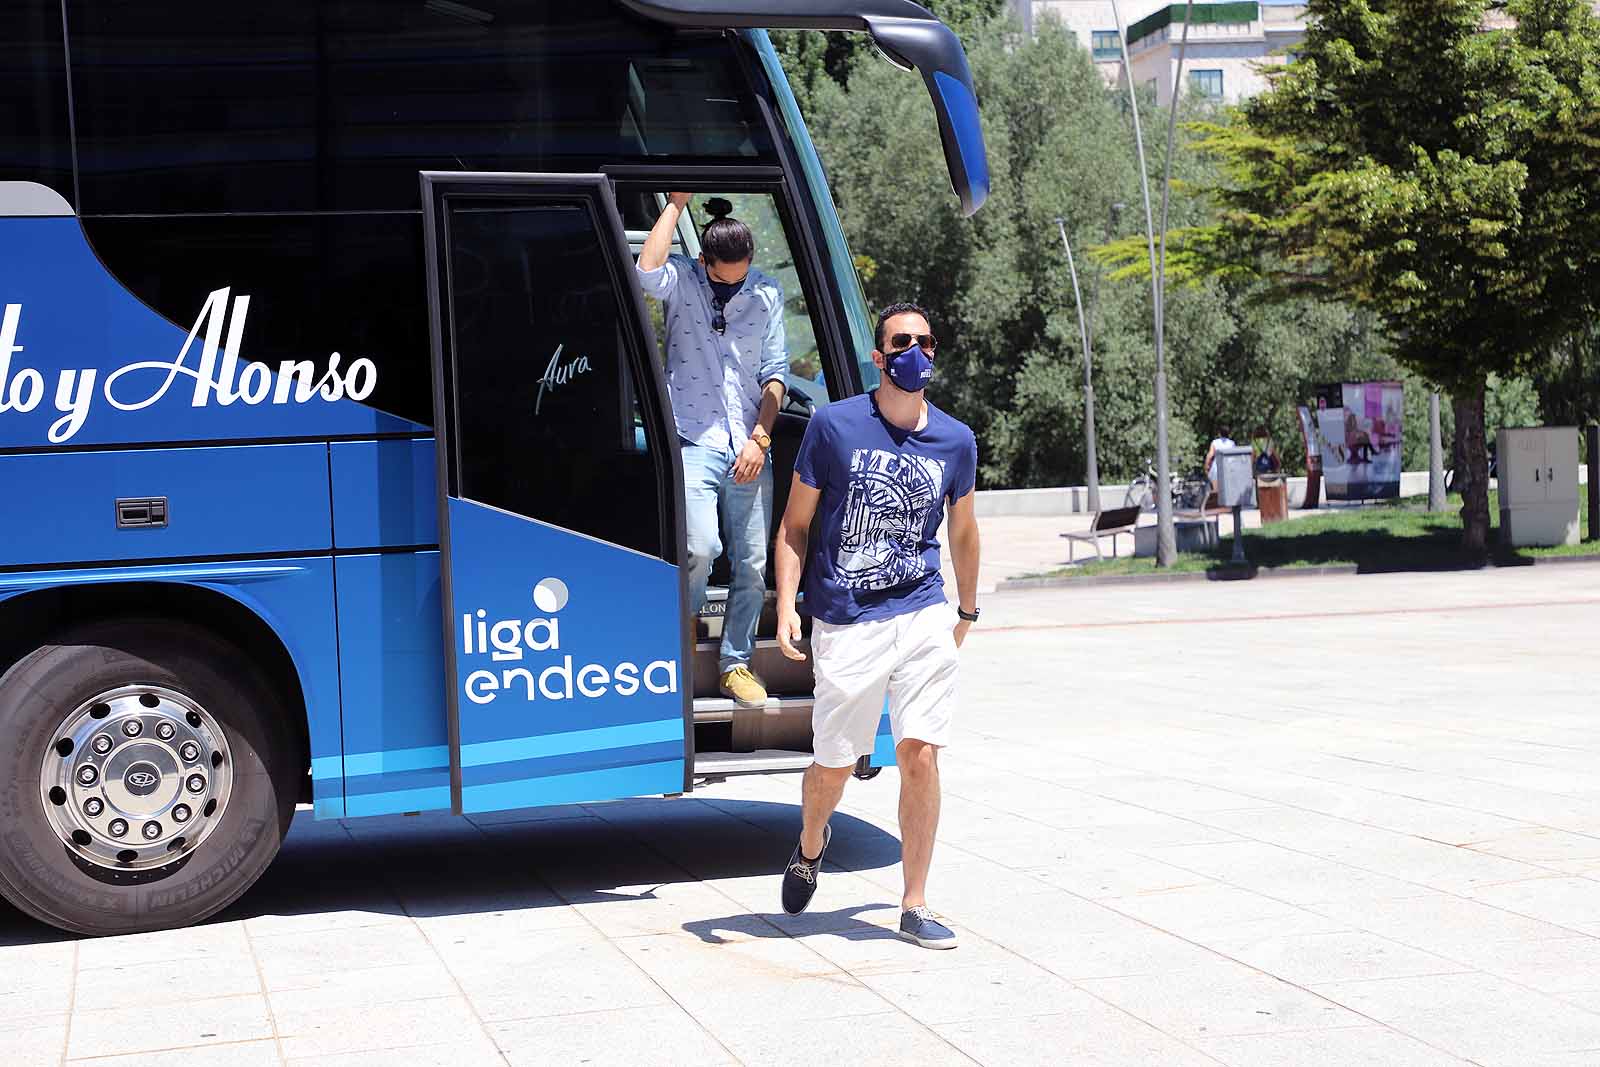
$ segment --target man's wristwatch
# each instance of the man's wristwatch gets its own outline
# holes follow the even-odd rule
[[[978,621],[981,613],[977,608],[970,612],[964,610],[957,606],[957,613],[960,619],[965,621],[974,623]]]
[[[757,426],[751,437],[763,451],[770,451],[772,440],[769,434]]]

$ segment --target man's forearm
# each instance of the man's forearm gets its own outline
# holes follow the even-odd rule
[[[664,265],[670,253],[674,234],[682,210],[677,204],[668,202],[650,233],[642,249],[638,262],[639,269],[646,271],[653,271]]]
[[[775,582],[779,609],[794,608],[809,537],[809,529],[792,529],[786,521],[780,527],[774,554]]]
[[[760,407],[757,422],[758,426],[770,437],[786,387],[781,381],[775,379],[767,382],[763,387]]]
[[[971,612],[976,606],[981,553],[979,532],[975,523],[972,529],[959,536],[952,536],[951,547],[952,561],[956,575],[958,606]]]

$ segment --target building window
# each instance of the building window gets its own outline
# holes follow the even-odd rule
[[[1092,45],[1092,55],[1095,60],[1118,60],[1121,56],[1120,38],[1118,32],[1114,30],[1092,31],[1091,37]]]
[[[1208,99],[1219,100],[1223,99],[1223,72],[1219,69],[1195,70],[1190,72],[1189,81],[1191,90],[1196,92]]]

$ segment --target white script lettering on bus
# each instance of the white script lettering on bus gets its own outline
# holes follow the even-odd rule
[[[546,392],[571,383],[576,378],[591,371],[592,367],[587,355],[580,355],[564,363],[560,362],[565,347],[564,343],[557,346],[539,382],[539,387],[535,407],[535,415],[540,413]]]
[[[211,405],[303,404],[315,399],[364,401],[376,387],[377,368],[371,359],[357,358],[341,370],[342,356],[336,351],[328,357],[326,370],[318,377],[316,364],[309,360],[282,360],[275,373],[266,364],[240,361],[250,296],[233,297],[230,312],[230,288],[212,291],[176,357],[168,361],[146,360],[126,364],[106,374],[100,393],[106,403],[118,411],[139,411],[165,398],[180,375],[195,380],[189,406],[201,408]],[[25,351],[16,341],[22,324],[23,304],[6,304],[0,323],[0,413],[28,413],[38,408],[47,394],[45,374],[14,359]],[[69,442],[86,423],[94,403],[98,368],[60,369],[53,394],[55,410],[62,414],[50,427],[47,439],[54,444]],[[188,363],[196,339],[204,335],[194,367]]]
[[[678,693],[677,662],[658,658],[642,666],[626,660],[611,666],[594,663],[575,665],[573,656],[567,653],[541,667],[538,663],[494,669],[476,668],[464,678],[464,695],[474,704],[487,705],[506,693],[509,699],[563,701],[581,698],[598,699],[612,694],[628,698],[643,691],[657,695]],[[527,663],[537,654],[562,652],[560,621],[554,613],[525,619],[490,620],[485,609],[461,615],[461,654],[465,664],[472,657],[486,657],[493,663]]]

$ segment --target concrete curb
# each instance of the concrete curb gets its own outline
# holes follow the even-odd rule
[[[1137,575],[1110,575],[1095,577],[1040,577],[1009,579],[997,584],[995,592],[1022,591],[1030,589],[1124,585],[1148,585],[1190,581],[1237,581],[1264,578],[1280,578],[1358,575],[1362,573],[1356,564],[1301,567],[1257,567],[1253,565],[1236,569],[1223,564],[1211,570]],[[1545,557],[1501,563],[1491,562],[1481,569],[1513,568],[1557,564],[1577,564],[1600,565],[1600,552],[1587,555]],[[1423,568],[1410,571],[1389,571],[1368,573],[1431,573]],[[1464,568],[1442,568],[1452,570]]]
[[[1252,565],[1236,569],[1222,564],[1212,570],[1140,575],[1111,575],[1095,577],[1044,577],[1009,579],[998,584],[995,592],[1018,591],[1027,589],[1087,586],[1160,584],[1188,581],[1237,581],[1261,578],[1338,575],[1354,575],[1360,572],[1356,564],[1291,568],[1261,568]]]

